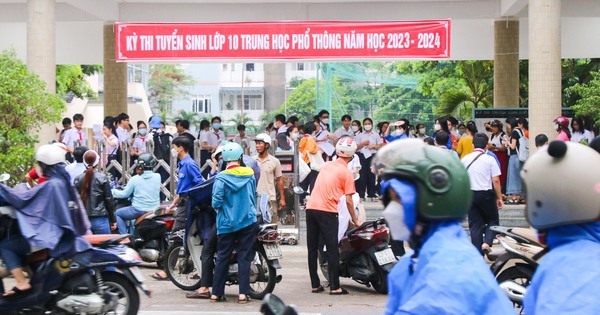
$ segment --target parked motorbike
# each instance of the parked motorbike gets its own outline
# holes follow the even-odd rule
[[[200,218],[200,212],[195,210],[196,205],[202,203],[205,211],[215,211],[209,206],[212,193],[212,185],[215,180],[209,180],[187,192],[190,199],[190,210],[187,217],[188,223],[186,233],[177,232],[172,235],[171,244],[166,254],[166,272],[171,281],[178,287],[184,290],[197,290],[201,285],[201,263],[200,258],[203,245],[199,232]],[[283,277],[277,275],[277,269],[282,269],[279,260],[282,256],[279,244],[279,232],[276,224],[261,224],[253,246],[255,255],[250,267],[250,291],[249,296],[254,299],[263,299],[267,293],[273,292],[275,286]],[[233,285],[238,284],[238,264],[234,253],[231,257],[226,285]]]
[[[19,297],[0,298],[0,314],[117,314],[134,315],[139,311],[140,298],[136,286],[149,296],[151,292],[143,285],[144,277],[136,266],[141,263],[141,259],[135,250],[119,244],[123,236],[110,235],[102,239],[93,239],[94,248],[67,258],[50,258],[46,249],[33,252],[28,257],[25,269],[30,276],[31,291]],[[10,273],[0,259],[0,280],[8,277]],[[11,211],[15,212],[14,208],[4,206],[0,212],[5,214]],[[4,293],[4,285],[3,280],[0,284],[0,292]]]
[[[487,255],[488,259],[493,261],[491,269],[501,288],[517,308],[521,308],[524,295],[542,256],[546,253],[545,246],[539,242],[533,230],[522,228],[511,228],[495,226],[490,229],[496,233],[496,237],[499,241],[503,249],[498,251],[494,251]],[[505,268],[509,262],[512,266]]]
[[[167,205],[162,205],[154,211],[150,211],[134,220],[132,226],[133,233],[129,245],[139,253],[144,262],[156,262],[159,267],[163,269],[165,255],[169,246],[169,236],[175,221],[174,216],[174,210],[169,211]],[[127,199],[117,199],[117,209],[131,205]]]
[[[374,288],[376,292],[383,294],[387,294],[388,289],[387,284],[387,276],[397,261],[389,245],[389,231],[385,223],[385,219],[381,218],[373,221],[368,221],[357,227],[346,232],[340,243],[339,249],[340,253],[340,276],[352,279],[361,284]],[[319,260],[322,274],[329,281],[328,264],[323,254],[319,252]]]

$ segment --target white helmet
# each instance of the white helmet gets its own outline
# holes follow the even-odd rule
[[[216,159],[216,156],[221,153],[222,153],[223,147],[223,145],[219,145],[216,149],[212,154],[211,157],[214,159]]]
[[[262,133],[262,134],[257,135],[254,140],[255,142],[257,141],[261,141],[265,143],[270,145],[272,144],[272,140],[270,136],[266,134]]]
[[[344,136],[339,139],[336,145],[336,152],[337,156],[342,157],[349,157],[351,158],[355,154],[357,147],[356,141],[352,137],[348,136]]]
[[[537,229],[544,229],[556,226],[600,221],[600,167],[600,154],[594,150],[582,144],[570,142],[552,141],[546,150],[540,151],[529,158],[522,168],[521,175],[526,187],[527,197],[527,219],[532,226]]]
[[[37,162],[41,162],[46,165],[53,165],[61,163],[65,163],[65,158],[66,150],[62,146],[58,145],[42,145],[37,149],[35,157]]]

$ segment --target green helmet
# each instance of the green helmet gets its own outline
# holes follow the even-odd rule
[[[384,180],[395,178],[409,181],[415,184],[417,192],[416,208],[419,216],[430,220],[453,219],[463,219],[471,205],[472,198],[469,177],[465,168],[461,162],[449,152],[429,145],[418,139],[406,139],[393,142],[383,147],[378,153],[373,163],[376,173]]]
[[[153,155],[148,153],[144,153],[139,156],[136,162],[136,168],[138,169],[149,170],[153,170],[154,168],[158,163],[157,159]]]

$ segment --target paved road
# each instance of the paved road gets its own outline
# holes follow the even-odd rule
[[[319,294],[311,294],[306,259],[306,248],[300,245],[296,246],[283,245],[282,250],[284,258],[280,261],[283,268],[279,270],[284,279],[276,285],[274,293],[284,300],[287,304],[294,304],[302,314],[347,315],[382,314],[388,296],[378,294],[372,289],[345,278],[340,279],[342,286],[350,291],[350,295],[342,296],[329,296],[326,291]],[[185,292],[174,286],[170,281],[157,281],[149,277],[157,270],[151,265],[147,265],[141,269],[147,277],[146,283],[153,292],[152,298],[142,297],[140,314],[147,315],[170,314],[176,315],[193,314],[211,315],[216,314],[257,314],[260,307],[260,301],[253,301],[246,305],[237,304],[237,286],[227,287],[225,291],[228,301],[224,303],[211,303],[206,300],[191,300],[185,298]]]

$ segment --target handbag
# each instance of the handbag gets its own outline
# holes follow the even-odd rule
[[[314,154],[308,153],[307,154],[309,158],[310,164],[310,168],[311,170],[320,171],[321,166],[325,163],[322,157],[322,155],[317,152],[317,153]]]
[[[298,158],[299,158],[299,182],[303,182],[309,174],[311,171],[310,167],[308,165],[304,160],[302,156],[302,154],[300,154]]]

